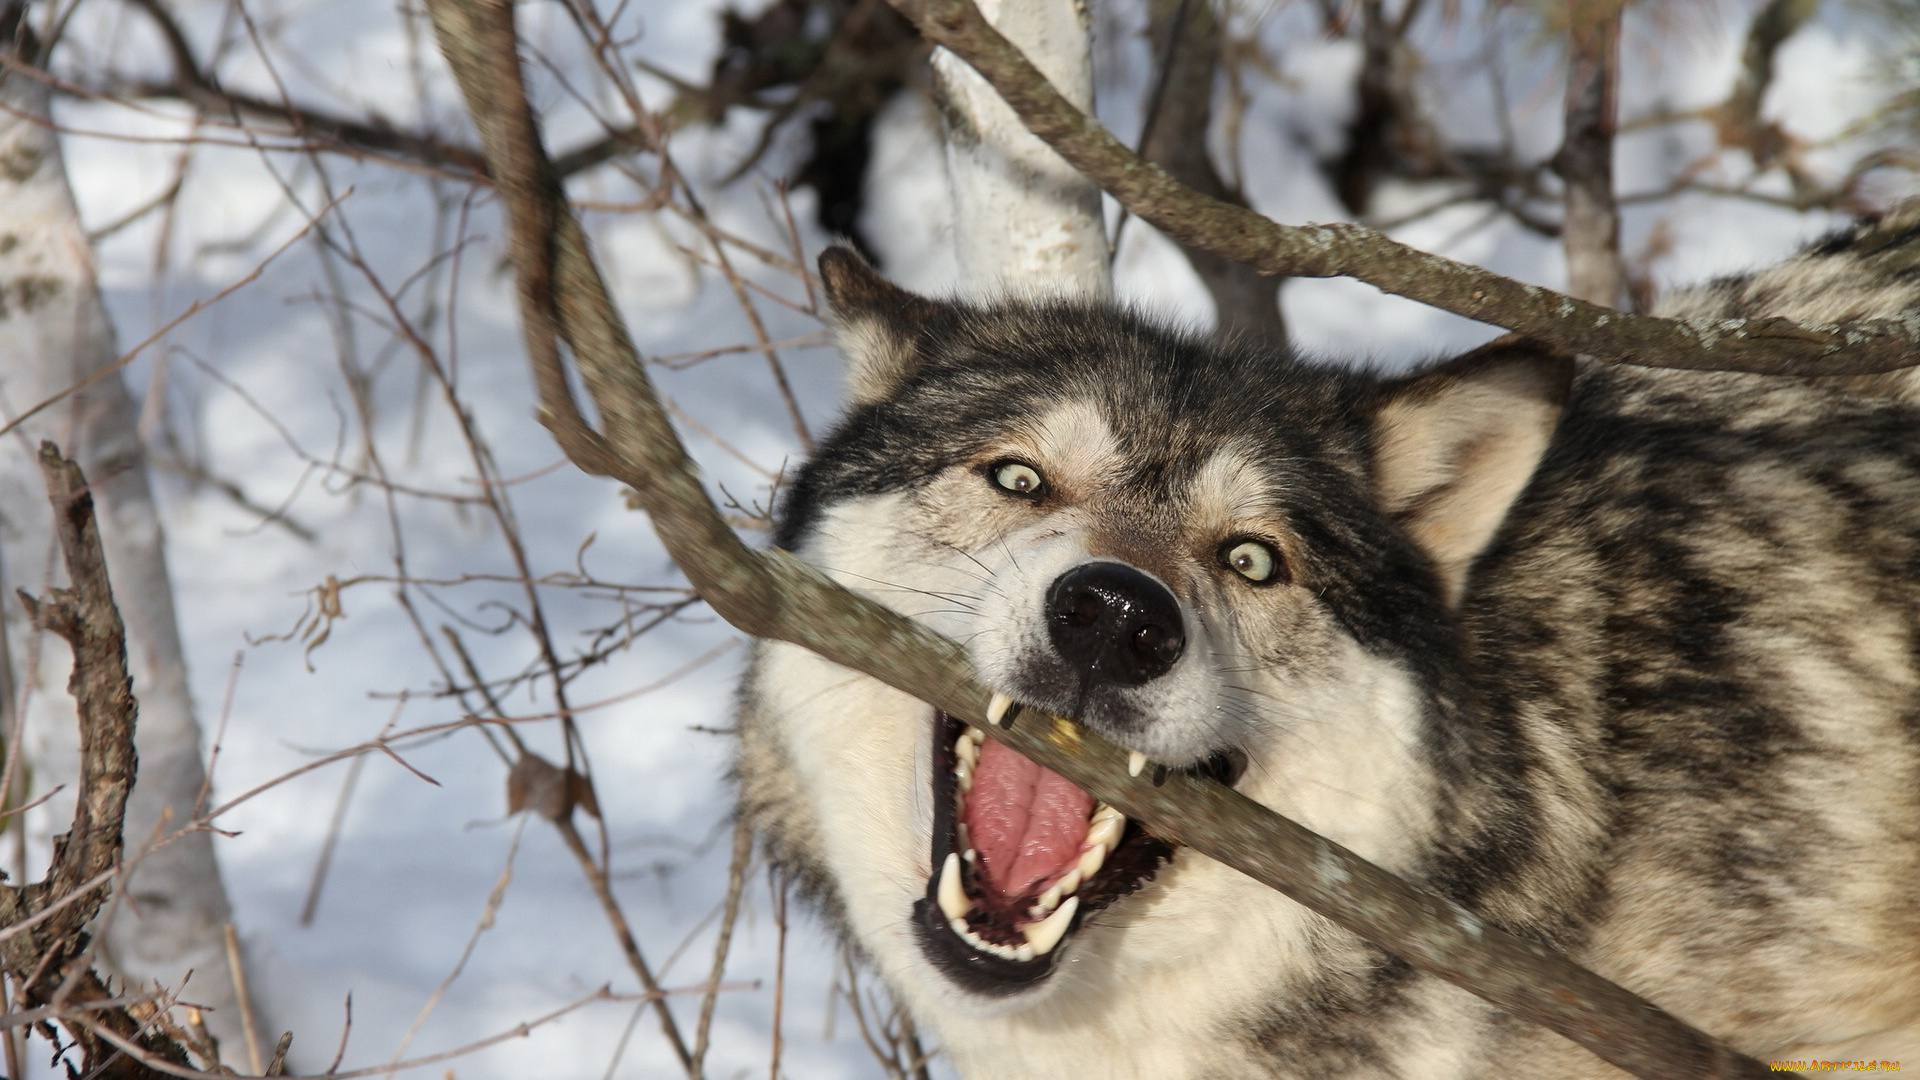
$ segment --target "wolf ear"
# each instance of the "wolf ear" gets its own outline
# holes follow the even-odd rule
[[[923,360],[921,338],[927,328],[951,314],[952,308],[899,288],[881,277],[850,247],[836,244],[822,252],[818,264],[826,296],[832,311],[836,341],[849,366],[848,377],[849,392],[854,404],[870,404],[886,399],[915,371]]]
[[[1511,506],[1532,477],[1554,433],[1566,403],[1574,369],[1572,356],[1511,335],[1408,379],[1386,385],[1374,415],[1375,483],[1384,507],[1400,521],[1435,561],[1448,604],[1459,601],[1471,563],[1489,544]]]

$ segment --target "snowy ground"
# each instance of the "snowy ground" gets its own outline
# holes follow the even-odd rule
[[[373,440],[397,487],[470,496],[475,472],[450,415],[355,267],[322,260],[308,236],[248,284],[149,348],[131,371],[157,435],[169,427],[214,471],[315,534],[312,543],[178,477],[162,481],[171,559],[202,723],[211,731],[242,656],[217,768],[217,797],[228,797],[384,730],[459,719],[389,582],[354,585],[325,644],[261,640],[293,628],[326,578],[393,577],[398,550],[415,580],[515,573],[499,529],[469,504],[384,493],[313,462],[365,469],[362,439]],[[333,1058],[351,995],[350,1068],[438,1052],[513,1028],[603,987],[636,988],[586,882],[550,827],[505,817],[504,766],[471,730],[404,752],[415,773],[377,755],[360,772],[315,920],[301,926],[300,913],[349,768],[331,765],[255,797],[230,813],[219,851],[270,1027],[295,1031],[295,1065],[317,1072]],[[537,574],[585,569],[601,581],[670,585],[675,579],[643,518],[626,509],[617,487],[554,466],[560,454],[536,423],[492,204],[475,204],[458,267],[442,260],[467,193],[379,165],[325,158],[326,188],[306,158],[199,144],[172,222],[151,215],[101,245],[102,280],[126,345],[239,279],[304,225],[286,191],[313,209],[339,198],[332,226],[392,288],[423,271],[401,302],[444,359],[506,477],[539,476],[508,489]],[[664,687],[580,715],[611,837],[618,894],[647,953],[673,987],[703,983],[729,852],[729,694],[745,651],[736,634],[697,609],[573,684],[575,705],[615,698],[694,667]],[[301,59],[278,70],[297,96],[376,103],[401,126],[421,121],[414,71],[428,71],[427,116],[459,132],[451,92],[419,26],[412,37],[385,4],[332,4],[253,11]],[[588,215],[635,336],[650,357],[735,345],[750,339],[733,293],[673,250],[689,230],[638,213]],[[1287,88],[1263,87],[1246,121],[1249,194],[1258,208],[1286,222],[1334,218],[1338,208],[1302,151],[1336,136],[1351,47],[1292,43]],[[942,175],[925,105],[897,103],[877,158],[870,226],[899,281],[935,291],[951,281]],[[73,180],[88,223],[112,222],[168,185],[180,158],[181,112],[67,103],[61,111]],[[653,1018],[628,1003],[601,1003],[450,1065],[462,1078],[677,1075]],[[1300,345],[1372,362],[1404,363],[1486,337],[1492,331],[1343,281],[1308,281],[1284,290],[1285,313]],[[799,1078],[879,1075],[844,1004],[835,1004],[836,951],[803,915],[787,943],[781,1071]],[[1626,249],[1636,250],[1660,215],[1677,234],[1665,279],[1689,280],[1770,259],[1829,225],[1825,219],[1701,200],[1628,213]],[[797,458],[800,446],[755,352],[654,373],[666,395],[761,469]],[[769,1069],[778,938],[764,876],[754,878],[715,1028],[712,1076],[760,1075]],[[1814,131],[1857,109],[1862,41],[1818,26],[1791,45],[1775,106]],[[1463,207],[1402,231],[1401,239],[1546,285],[1560,284],[1559,254],[1550,244]],[[528,664],[532,646],[519,629],[487,635],[521,599],[515,586],[477,582],[413,589],[426,626],[458,625],[482,669],[500,675]],[[1742,18],[1665,47],[1657,74],[1631,69],[1623,84],[1628,114],[1662,100],[1696,105],[1725,92]],[[1116,268],[1125,300],[1197,325],[1211,318],[1204,292],[1168,243],[1135,222]],[[628,12],[650,61],[696,79],[717,44],[713,4],[649,0]],[[777,251],[789,244],[759,182],[704,193],[718,221]],[[815,432],[836,414],[840,382],[833,354],[817,347],[782,352]],[[612,602],[559,587],[542,590],[563,653],[618,616]],[[684,432],[716,490],[764,500],[768,477],[690,429]],[[1691,148],[1651,136],[1622,142],[1622,189],[1656,187]],[[723,174],[753,132],[682,132],[676,153],[696,177]],[[550,76],[540,79],[554,146],[590,133],[588,118]],[[97,55],[148,50],[144,25],[126,14],[87,25]],[[1523,137],[1551,147],[1558,94],[1534,87]],[[532,42],[566,60],[566,28],[551,9],[528,8]],[[512,882],[459,976],[406,1039],[462,956],[507,868]],[[765,301],[760,308],[776,341],[819,329],[810,317]],[[597,174],[574,185],[583,200],[631,201],[631,186]],[[378,406],[363,428],[343,372],[357,366]],[[1105,78],[1103,91],[1137,87],[1139,49],[1121,40],[1111,51],[1136,63]],[[1447,117],[1466,131],[1485,114],[1464,90]],[[793,197],[808,255],[822,247],[801,191]],[[225,5],[188,5],[194,27],[211,34]],[[526,737],[557,760],[555,725],[533,724]],[[754,271],[769,290],[805,303],[793,279]],[[505,707],[531,716],[553,701],[520,692]],[[1107,110],[1124,133],[1138,110],[1126,101]],[[1271,19],[1276,39],[1299,22],[1283,10]]]

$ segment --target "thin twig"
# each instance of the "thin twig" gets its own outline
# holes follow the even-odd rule
[[[700,1075],[651,969],[645,959],[611,887],[608,877],[596,863],[571,819],[554,822],[566,845],[580,863],[609,921],[614,927],[618,941],[630,967],[638,978],[655,1008],[665,1037],[687,1074],[696,1080]]]
[[[240,946],[234,924],[229,922],[224,925],[224,940],[231,979],[238,1004],[249,1064],[256,1074],[262,1074],[264,1069],[256,1019]]]
[[[736,820],[733,832],[733,842],[728,875],[728,886],[709,975],[709,984],[717,986],[724,975],[734,928],[737,922],[753,846],[753,831],[743,817]],[[717,991],[703,999],[696,1025],[694,1047],[692,1053],[693,1071],[697,1073],[702,1069],[709,1046],[710,1030],[718,999]]]
[[[787,907],[790,879],[776,868],[770,868],[768,878],[770,887],[772,915],[777,931],[775,984],[771,1024],[772,1029],[769,1071],[769,1080],[780,1080],[780,1069],[783,1047],[783,1019],[786,976],[788,929]]]

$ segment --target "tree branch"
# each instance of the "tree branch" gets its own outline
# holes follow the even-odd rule
[[[48,1006],[81,1046],[84,1065],[113,1080],[139,1080],[160,1075],[140,1061],[122,1055],[99,1031],[105,1030],[161,1060],[185,1066],[187,1055],[175,1041],[136,1020],[123,1004],[105,1005],[113,996],[81,958],[88,942],[84,927],[99,913],[119,869],[125,814],[137,771],[134,737],[137,708],[128,667],[124,627],[113,597],[89,486],[78,465],[64,458],[51,442],[41,444],[40,461],[53,511],[53,523],[71,583],[39,600],[19,594],[36,626],[65,638],[75,654],[69,688],[77,702],[81,775],[72,828],[55,842],[55,854],[46,881],[18,888],[0,888],[0,928],[12,932],[0,944],[0,966],[17,982],[22,1006]],[[98,1019],[86,1024],[67,1022],[66,1009],[92,1005]]]
[[[1035,134],[1134,213],[1184,245],[1204,248],[1269,273],[1313,277],[1351,276],[1393,294],[1531,336],[1574,353],[1609,362],[1655,367],[1791,375],[1877,374],[1920,364],[1920,317],[1841,324],[1812,324],[1777,318],[1737,320],[1670,320],[1623,313],[1399,244],[1375,231],[1348,222],[1286,227],[1240,207],[1204,197],[1127,150],[1097,121],[1072,106],[981,16],[971,0],[890,0],[926,37],[966,60],[994,86]]]
[[[436,32],[470,106],[510,219],[530,354],[541,370],[542,418],[582,467],[630,484],[669,553],[716,612],[747,633],[795,643],[902,690],[972,724],[1146,825],[1157,835],[1240,869],[1422,969],[1453,981],[1517,1015],[1545,1024],[1639,1077],[1763,1077],[1766,1069],[1552,952],[1486,924],[1459,905],[1420,890],[1216,782],[1173,773],[1157,788],[1149,777],[1129,778],[1125,751],[1070,721],[1042,717],[1005,730],[984,721],[988,694],[975,680],[960,647],[900,614],[836,586],[814,569],[783,551],[752,552],[726,527],[675,436],[547,164],[519,75],[512,0],[429,0]],[[551,334],[568,343],[605,426],[591,431],[561,390],[558,348]],[[537,236],[535,221],[553,231]]]
[[[1770,0],[1754,18],[1744,44],[1740,76],[1726,101],[1708,111],[1722,146],[1741,146],[1751,152],[1756,168],[1765,169],[1778,161],[1788,146],[1788,138],[1778,126],[1761,118],[1761,106],[1774,78],[1776,56],[1781,46],[1815,14],[1820,0]]]
[[[1151,23],[1151,35],[1164,58],[1157,109],[1149,110],[1149,125],[1141,141],[1143,157],[1167,170],[1171,176],[1212,198],[1245,206],[1245,197],[1229,188],[1214,166],[1208,151],[1213,92],[1222,32],[1214,6],[1204,0],[1180,0],[1162,7]],[[1187,246],[1182,251],[1215,302],[1218,329],[1270,341],[1286,341],[1286,329],[1277,300],[1281,279],[1199,247]]]
[[[1564,226],[1562,236],[1568,271],[1568,294],[1607,307],[1619,306],[1624,277],[1619,255],[1619,214],[1613,186],[1613,147],[1617,121],[1618,50],[1622,11],[1619,0],[1586,0],[1571,7],[1563,143],[1552,164],[1566,183]]]

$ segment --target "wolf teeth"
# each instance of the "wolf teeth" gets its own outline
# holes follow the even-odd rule
[[[1124,831],[1126,819],[1123,814],[1113,807],[1102,804],[1091,817],[1085,837],[1084,843],[1088,845],[1101,845],[1109,851],[1118,846],[1121,835]]]
[[[1082,875],[1083,879],[1091,878],[1102,866],[1108,850],[1104,845],[1097,843],[1092,843],[1081,854],[1076,870]]]
[[[1138,751],[1132,751],[1129,756],[1128,765],[1129,776],[1136,778],[1140,776],[1147,762],[1147,755]]]
[[[1080,899],[1076,896],[1070,896],[1061,906],[1045,919],[1024,928],[1027,945],[1034,955],[1045,955],[1055,947],[1064,935],[1077,910]]]
[[[1036,919],[1044,918],[1055,909],[1063,897],[1070,897],[1077,891],[1083,880],[1084,876],[1077,866],[1046,891],[1036,903],[1029,910],[1029,915]]]
[[[1060,891],[1060,896],[1070,896],[1077,891],[1084,877],[1076,868],[1059,881],[1056,886]]]
[[[977,950],[1012,961],[1024,961],[1034,959],[1035,949],[1029,944],[1023,944],[1017,948],[988,942],[970,929],[964,919],[957,918],[950,921],[949,926],[962,940]]]
[[[996,691],[991,694],[986,716],[989,722],[997,726],[1010,728],[1014,717],[1018,711],[1013,699],[1008,695]]]
[[[956,740],[953,747],[957,761],[966,763],[970,766],[977,765],[981,741],[984,737],[977,729],[966,728]]]
[[[1024,943],[1018,946],[1008,946],[989,942],[971,930],[964,918],[953,918],[948,924],[955,934],[975,949],[1007,960],[1026,962],[1051,952],[1065,935],[1079,906],[1079,897],[1069,897],[1059,908],[1046,918],[1031,924],[1023,929]]]
[[[1083,849],[1075,871],[1083,881],[1090,879],[1103,866],[1106,856],[1118,846],[1125,828],[1126,820],[1123,814],[1113,807],[1101,804],[1092,817],[1083,844]]]
[[[949,852],[943,865],[937,891],[937,899],[942,912],[952,920],[964,926],[964,919],[971,907],[963,886],[959,855]]]

